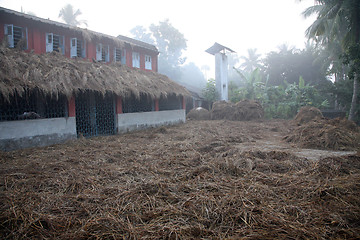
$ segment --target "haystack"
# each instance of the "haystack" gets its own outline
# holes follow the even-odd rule
[[[120,96],[128,96],[132,94],[139,98],[141,94],[148,96],[153,99],[167,96],[175,94],[177,96],[189,96],[189,92],[183,87],[170,79],[166,76],[155,72],[148,71],[144,71],[116,63],[109,64],[99,63],[94,63],[84,59],[70,59],[56,52],[48,53],[39,55],[15,49],[10,49],[1,45],[0,48],[0,93],[6,100],[17,92],[20,96],[27,90],[37,89],[45,93],[57,97],[60,93],[70,97],[78,91],[89,90],[97,91],[103,94],[107,92],[111,92]]]
[[[360,128],[353,122],[346,119],[333,119],[329,120],[317,117],[316,118],[299,126],[289,135],[284,138],[287,142],[292,142],[296,143],[302,147],[309,148],[321,149],[336,150],[360,150]]]
[[[317,118],[322,119],[323,117],[323,116],[320,110],[317,108],[309,106],[305,106],[300,109],[294,120],[297,125],[301,125]]]
[[[246,121],[258,119],[262,119],[264,116],[264,110],[259,102],[254,100],[249,100],[245,99],[238,102],[235,105],[234,119],[237,120],[242,121]]]
[[[211,119],[216,120],[220,119],[224,119],[236,121],[247,121],[256,119],[260,119],[264,117],[264,111],[261,105],[258,101],[250,100],[241,100],[235,104],[230,102],[223,101],[215,102],[212,109],[211,114]]]
[[[191,110],[187,115],[187,118],[193,120],[210,120],[210,113],[207,109],[200,107],[192,109]]]
[[[230,102],[222,101],[216,101],[218,102],[214,102],[211,111],[211,119],[214,120],[220,120],[222,119],[233,120],[234,104]]]

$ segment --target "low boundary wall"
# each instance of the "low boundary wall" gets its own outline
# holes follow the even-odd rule
[[[54,144],[62,142],[69,139],[75,138],[77,137],[76,130],[76,122],[75,117],[69,117],[67,118],[60,118],[40,119],[28,120],[14,121],[0,122],[0,150],[5,151],[9,151],[17,149],[30,147],[41,146],[45,146]]]
[[[122,133],[131,131],[144,129],[154,127],[158,127],[164,125],[169,125],[183,123],[186,121],[185,109],[180,110],[161,111],[149,112],[134,113],[118,114],[117,117],[117,129],[118,133]]]
[[[67,118],[58,118],[44,119],[24,120],[0,122],[0,151],[9,151],[24,148],[33,147],[46,146],[63,142],[67,140],[77,138],[76,127],[76,117],[69,117]],[[180,110],[160,111],[135,113],[117,114],[116,120],[117,133],[122,133],[154,127],[184,123],[186,120],[185,109]]]

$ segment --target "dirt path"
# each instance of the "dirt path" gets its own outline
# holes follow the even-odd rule
[[[237,122],[225,121],[192,121],[187,123],[187,127],[184,129],[190,129],[190,132],[196,132],[196,129],[202,129],[210,135],[215,133],[215,136],[220,140],[226,140],[232,143],[232,147],[237,148],[240,152],[253,151],[261,151],[265,152],[280,151],[291,153],[296,156],[306,158],[314,161],[322,159],[320,158],[343,156],[351,155],[356,153],[356,151],[336,151],[313,149],[300,148],[295,144],[284,141],[283,138],[292,131],[292,127],[289,121],[279,120],[275,120],[273,121]],[[241,141],[236,141],[236,139],[241,139]]]
[[[283,140],[284,137],[291,132],[292,127],[290,125],[288,121],[275,121],[264,123],[260,122],[255,125],[260,128],[257,130],[253,130],[253,133],[256,133],[255,138],[251,141],[237,144],[236,148],[243,151],[247,151],[250,149],[253,151],[263,151],[267,152],[274,151],[282,151],[291,153],[298,157],[303,157],[309,160],[317,161],[322,158],[331,157],[346,156],[356,154],[356,151],[337,151],[325,150],[302,148],[298,147],[296,144],[290,143]]]

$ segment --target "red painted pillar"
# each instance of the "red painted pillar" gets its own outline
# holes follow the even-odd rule
[[[182,109],[185,109],[186,111],[186,101],[184,96],[182,96]]]
[[[116,99],[116,114],[121,114],[123,113],[122,104],[122,98],[121,96],[117,96]]]
[[[75,98],[73,95],[68,102],[68,116],[70,117],[74,117],[76,116],[75,103]]]
[[[159,99],[155,99],[155,111],[159,111]]]

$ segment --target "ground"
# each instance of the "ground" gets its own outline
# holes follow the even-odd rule
[[[107,137],[82,138],[59,145],[8,152],[0,152],[0,215],[0,237],[11,239],[39,238],[64,239],[255,239],[360,239],[360,155],[356,152],[338,152],[315,149],[303,149],[282,139],[295,129],[290,121],[235,121],[217,120],[213,121],[189,121],[184,124]]]

